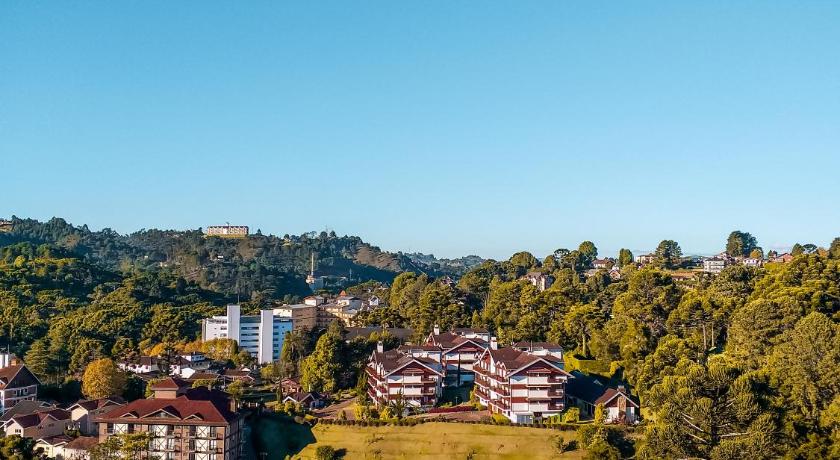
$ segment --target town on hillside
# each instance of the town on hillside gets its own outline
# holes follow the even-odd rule
[[[733,380],[719,382],[730,392],[752,391],[746,399],[756,402],[764,396],[758,387],[735,386],[739,378],[758,378],[743,369],[761,369],[753,344],[760,339],[754,326],[756,312],[771,315],[787,292],[808,293],[812,313],[791,312],[785,327],[794,332],[816,327],[823,332],[828,361],[838,356],[830,341],[840,340],[840,330],[825,314],[840,309],[837,274],[840,270],[840,237],[827,249],[799,243],[786,253],[764,252],[749,233],[735,231],[728,237],[725,251],[710,257],[684,257],[676,241],[664,240],[653,253],[636,256],[623,249],[616,258],[598,256],[594,244],[585,241],[575,250],[559,249],[541,261],[528,253],[518,253],[506,261],[485,261],[458,278],[405,271],[388,283],[370,280],[335,293],[314,285],[311,294],[292,302],[242,302],[216,306],[194,301],[202,295],[197,286],[157,284],[135,276],[124,278],[128,291],[108,277],[109,293],[91,289],[80,316],[56,315],[45,336],[30,342],[31,326],[18,327],[18,338],[0,356],[0,426],[7,442],[25,442],[32,455],[58,459],[155,458],[194,460],[230,460],[271,454],[282,444],[291,456],[303,452],[318,440],[301,441],[299,430],[338,429],[343,426],[413,426],[426,423],[465,424],[578,431],[576,444],[558,443],[560,453],[579,448],[630,455],[637,450],[632,432],[656,437],[665,422],[690,434],[695,429],[666,417],[706,374],[722,371]],[[80,279],[72,270],[90,270],[61,249],[20,243],[2,248],[0,262],[5,299],[27,279],[39,302],[55,302],[56,270],[65,278]],[[125,328],[112,332],[100,328],[132,326],[107,313],[114,309],[146,323],[138,335]],[[791,356],[781,347],[766,359],[794,366],[809,365],[794,359],[807,351],[798,345]],[[741,415],[742,423],[754,424],[761,411],[757,405]],[[605,429],[611,434],[599,445],[587,437]],[[58,325],[72,319],[88,338]],[[773,339],[793,344],[799,337],[788,334]],[[62,302],[71,302],[72,286],[67,286]],[[75,345],[64,350],[61,333]],[[137,300],[145,296],[156,298],[154,305]]]

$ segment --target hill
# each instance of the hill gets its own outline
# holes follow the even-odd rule
[[[466,264],[441,263],[432,257],[418,258],[383,251],[355,236],[338,236],[333,232],[310,233],[282,236],[255,234],[242,239],[206,238],[201,230],[169,230],[147,229],[124,235],[107,228],[92,232],[86,225],[75,226],[60,218],[53,218],[46,222],[12,217],[10,229],[0,235],[0,247],[25,241],[36,245],[48,244],[71,251],[86,262],[107,270],[125,273],[136,271],[164,271],[197,283],[201,287],[229,296],[260,297],[280,299],[289,296],[303,296],[311,292],[305,282],[310,266],[310,260],[314,255],[316,276],[325,276],[337,280],[337,287],[372,280],[390,283],[398,273],[406,271],[422,272],[432,276],[458,276],[466,270]]]

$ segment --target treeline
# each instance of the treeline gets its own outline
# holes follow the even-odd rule
[[[333,232],[309,233],[301,235],[265,236],[259,231],[245,239],[205,238],[201,231],[143,230],[124,236],[108,228],[93,232],[85,225],[76,227],[59,218],[54,218],[46,222],[12,217],[12,232],[0,233],[0,246],[23,242],[39,245],[46,244],[71,251],[86,262],[114,272],[125,273],[157,271],[196,282],[201,287],[224,295],[249,299],[279,299],[292,300],[311,293],[304,279],[310,268],[311,256],[316,258],[316,274],[320,276],[347,277],[362,281],[371,280],[390,282],[398,272],[406,270],[424,271],[433,275],[458,274],[460,269],[431,261],[429,265],[400,254],[386,253],[354,236],[338,236]]]
[[[99,358],[114,355],[115,348],[138,351],[159,343],[192,340],[200,335],[200,318],[223,312],[220,306],[228,299],[218,293],[201,288],[197,283],[163,272],[134,272],[127,275],[106,270],[82,260],[67,250],[46,245],[34,246],[28,242],[0,248],[0,345],[23,357],[29,366],[44,382],[59,383],[68,375],[78,376],[87,364]]]

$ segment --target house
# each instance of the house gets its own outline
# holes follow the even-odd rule
[[[145,374],[162,373],[168,367],[168,375],[178,376],[182,378],[189,378],[197,372],[203,372],[209,369],[212,361],[208,359],[201,353],[194,352],[177,356],[170,361],[160,356],[141,356],[137,359],[133,361],[122,361],[117,364],[123,370],[138,374]]]
[[[718,274],[725,268],[730,264],[728,258],[716,256],[703,259],[703,272],[713,274]]]
[[[379,306],[381,302],[381,300],[378,296],[374,295],[370,296],[367,302],[369,307],[373,309]]]
[[[125,400],[121,397],[117,396],[110,397],[92,400],[81,400],[70,406],[68,409],[71,413],[71,417],[75,427],[84,435],[94,435],[98,434],[98,426],[93,419],[114,408],[125,404]]]
[[[480,403],[488,407],[492,413],[504,415],[514,423],[530,423],[543,418],[559,414],[565,409],[565,385],[571,374],[565,371],[563,359],[551,353],[551,347],[541,347],[533,353],[512,347],[497,349],[492,345],[479,358],[474,367],[475,373],[475,386],[474,393],[478,398]]]
[[[62,456],[63,460],[90,460],[90,450],[99,442],[97,436],[80,436],[63,445],[63,452]]]
[[[0,353],[0,413],[4,412],[18,403],[22,401],[34,401],[37,397],[37,390],[40,382],[37,378],[15,355],[7,353]]]
[[[620,280],[622,276],[620,269],[616,266],[614,266],[610,269],[609,274],[611,280],[615,281]]]
[[[323,396],[318,393],[312,392],[295,392],[289,394],[284,397],[283,402],[284,403],[291,401],[300,406],[309,409],[318,409],[324,407],[327,401]]]
[[[37,409],[33,412],[15,414],[2,424],[3,431],[8,435],[18,435],[22,437],[27,437],[35,439],[47,438],[64,434],[65,430],[72,429],[74,424],[69,411],[55,407]]]
[[[149,433],[152,437],[148,456],[171,460],[231,460],[241,458],[244,442],[243,430],[244,424],[243,417],[234,411],[234,404],[226,393],[201,387],[193,389],[188,387],[185,381],[177,378],[170,378],[152,385],[153,397],[149,399],[140,399],[112,409],[93,420],[99,424],[98,440],[101,444],[111,436],[124,433]]]
[[[581,418],[590,419],[594,416],[596,405],[601,404],[605,409],[605,423],[635,423],[639,420],[640,406],[639,399],[630,394],[622,384],[612,386],[604,379],[587,375],[579,371],[571,371],[574,378],[569,381],[566,389],[568,406],[577,406],[581,412]]]
[[[256,378],[250,370],[246,369],[225,369],[221,374],[222,380],[227,383],[231,383],[235,381],[241,381],[247,384],[252,384],[256,382]]]
[[[472,382],[474,378],[473,365],[480,355],[491,345],[481,337],[489,337],[489,333],[472,329],[460,329],[461,333],[451,332],[441,333],[439,328],[436,324],[433,331],[426,339],[425,345],[436,346],[441,349],[442,359],[441,363],[444,367],[447,386],[459,386],[463,384]]]
[[[741,259],[741,264],[745,266],[757,268],[763,266],[764,262],[765,261],[761,258],[756,258],[749,257]]]
[[[556,343],[527,341],[521,341],[513,344],[512,347],[517,350],[529,353],[536,356],[552,356],[562,361],[564,352],[563,347]]]
[[[298,379],[290,378],[285,378],[281,380],[280,384],[283,394],[288,394],[295,393],[303,391],[303,387]]]
[[[541,292],[549,288],[553,283],[555,281],[553,276],[549,275],[537,271],[533,271],[526,274],[522,279],[526,280],[537,288]]]
[[[377,407],[384,407],[399,399],[403,400],[406,405],[419,408],[426,408],[434,406],[442,394],[444,375],[444,370],[441,363],[430,358],[417,357],[405,354],[397,350],[383,351],[382,342],[378,342],[377,350],[373,352],[366,367],[368,394]]]
[[[45,438],[40,438],[36,440],[34,447],[36,449],[42,449],[43,454],[48,458],[52,458],[58,460],[63,459],[64,447],[66,444],[73,440],[73,438],[67,435],[62,434]]]
[[[615,263],[613,259],[607,258],[602,259],[595,259],[592,264],[594,269],[609,269],[613,267]]]
[[[362,301],[359,297],[348,295],[343,291],[335,300],[336,305],[353,309],[357,310],[361,308]]]
[[[788,253],[784,253],[776,256],[769,260],[772,262],[777,263],[787,263],[793,260],[794,256],[792,254]]]
[[[635,262],[640,265],[647,265],[653,263],[656,259],[656,254],[652,253],[648,253],[648,254],[639,255],[635,257]]]

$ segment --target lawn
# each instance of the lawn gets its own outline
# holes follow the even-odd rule
[[[580,449],[559,455],[554,446],[556,438],[561,437],[568,441],[575,438],[575,433],[533,428],[432,422],[413,426],[358,427],[354,426],[317,425],[310,431],[317,442],[307,445],[293,459],[315,459],[315,449],[321,445],[329,445],[338,450],[343,450],[345,459],[431,459],[435,460],[466,459],[471,453],[473,459],[530,460],[551,459],[580,459],[584,453]]]

